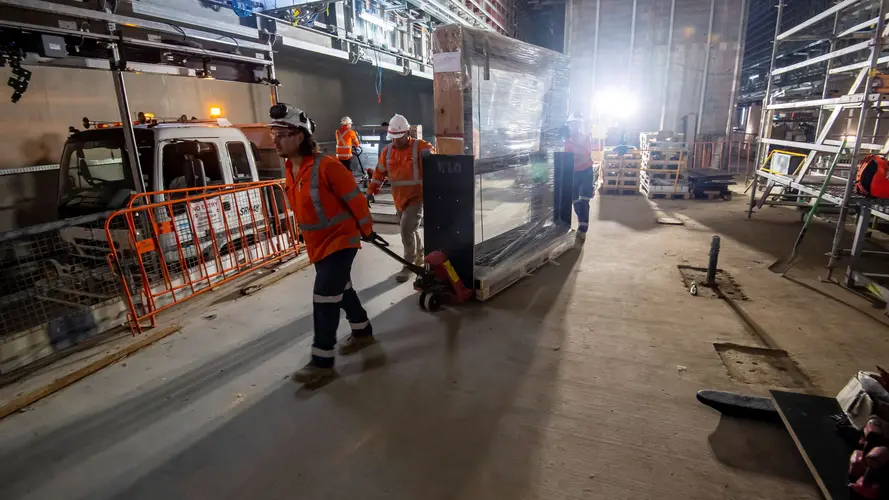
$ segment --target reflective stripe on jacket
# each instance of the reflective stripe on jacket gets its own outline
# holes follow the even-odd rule
[[[297,169],[290,160],[286,160],[286,192],[297,221],[298,227],[303,237],[310,262],[317,262],[333,252],[348,248],[360,248],[360,235],[372,233],[372,222],[366,199],[361,193],[351,173],[332,157],[316,153],[314,157],[305,157]]]
[[[355,131],[351,129],[349,129],[344,132],[340,128],[335,132],[336,140],[336,154],[338,159],[349,159],[353,157],[352,148],[361,146]]]
[[[582,171],[592,167],[593,166],[592,155],[593,147],[591,135],[584,135],[582,140],[578,143],[576,143],[569,137],[565,142],[564,151],[574,153],[574,171]]]
[[[422,156],[434,152],[432,145],[425,141],[412,138],[405,149],[397,149],[391,144],[387,145],[380,154],[379,162],[374,172],[372,182],[372,189],[377,190],[388,176],[391,187],[396,209],[401,211],[413,202],[422,202]]]

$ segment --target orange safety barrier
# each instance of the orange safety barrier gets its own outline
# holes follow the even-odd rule
[[[144,321],[155,327],[157,314],[182,302],[262,267],[297,255],[300,249],[297,228],[286,199],[283,180],[277,180],[134,194],[128,208],[113,213],[105,222],[105,236],[111,249],[107,259],[113,273],[120,277],[128,307],[128,321],[133,333],[141,333]]]
[[[696,142],[692,144],[689,168],[711,168],[725,170],[731,173],[739,174],[743,172],[746,179],[750,176],[755,163],[756,147],[755,143],[751,141],[718,141],[716,142]]]

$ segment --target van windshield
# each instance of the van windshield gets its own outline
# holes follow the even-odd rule
[[[89,205],[96,208],[107,209],[109,202],[119,190],[133,190],[133,183],[125,151],[120,144],[112,140],[70,142],[66,145],[61,166],[62,172],[60,206]]]
[[[65,146],[60,164],[59,207],[61,214],[66,217],[80,215],[121,208],[125,205],[135,187],[121,129],[82,131],[70,137]],[[140,143],[140,162],[150,161],[150,143],[144,145]]]

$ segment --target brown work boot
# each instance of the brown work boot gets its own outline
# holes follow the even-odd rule
[[[320,367],[310,362],[308,364],[294,373],[290,378],[295,382],[307,385],[314,385],[336,376],[336,372],[332,367],[328,368]]]
[[[348,356],[377,343],[376,338],[372,335],[364,335],[360,336],[350,335],[339,345],[339,355]]]

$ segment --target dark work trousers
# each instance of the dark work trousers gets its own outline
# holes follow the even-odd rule
[[[353,164],[356,162],[354,156],[348,159],[341,159],[339,160],[349,171],[353,173],[354,176],[355,172],[353,168]]]
[[[318,367],[332,367],[334,363],[334,349],[337,340],[336,334],[340,318],[340,310],[344,310],[352,330],[352,334],[356,336],[372,335],[372,329],[366,312],[352,286],[350,275],[352,264],[358,249],[350,248],[332,253],[314,264],[316,271],[313,293],[313,312],[314,340],[312,350],[312,362]]]
[[[589,224],[590,201],[593,196],[593,171],[591,167],[585,170],[573,172],[573,206],[578,219],[578,230],[583,233],[587,232]]]

